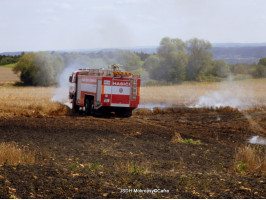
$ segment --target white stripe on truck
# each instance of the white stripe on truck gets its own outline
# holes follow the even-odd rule
[[[130,105],[128,104],[123,104],[111,103],[111,106],[118,107],[130,107]]]
[[[123,95],[130,95],[130,87],[114,86],[104,86],[104,94],[108,94]]]
[[[80,90],[83,91],[91,92],[96,93],[96,85],[94,84],[80,84]]]

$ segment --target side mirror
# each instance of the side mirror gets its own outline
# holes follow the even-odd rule
[[[72,76],[69,76],[69,82],[72,83]]]

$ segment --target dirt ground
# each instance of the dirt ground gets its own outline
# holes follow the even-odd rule
[[[26,146],[31,150],[36,152],[37,160],[33,165],[22,164],[15,166],[5,164],[0,167],[0,198],[266,198],[265,173],[261,172],[248,172],[242,173],[234,171],[234,157],[237,147],[245,145],[250,137],[256,135],[265,136],[266,122],[265,109],[255,109],[244,113],[230,108],[216,109],[200,109],[176,108],[152,113],[140,110],[136,111],[131,118],[119,118],[112,115],[97,117],[79,115],[71,116],[58,116],[28,117],[24,116],[0,117],[0,142],[14,142],[21,146]],[[192,139],[198,143],[175,142],[178,135],[184,139]],[[265,146],[260,146],[265,151]]]

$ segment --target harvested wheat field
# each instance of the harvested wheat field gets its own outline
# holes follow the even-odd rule
[[[179,85],[167,86],[163,86],[141,87],[141,97],[142,104],[149,106],[153,104],[166,107],[173,106],[194,106],[198,107],[223,106],[231,105],[231,106],[240,108],[242,109],[250,107],[262,106],[266,106],[266,79],[260,79],[254,80],[237,81],[233,81],[210,83],[204,83],[192,82],[184,83]]]
[[[9,83],[13,83],[19,81],[20,81],[19,76],[15,74],[14,73],[12,70],[12,68],[0,67],[0,85],[3,84]]]
[[[266,167],[265,146],[263,142],[266,137],[265,79],[248,81],[237,82],[237,86],[232,83],[189,83],[175,86],[153,87],[143,87],[141,91],[141,108],[136,110],[131,118],[119,118],[113,114],[93,117],[82,114],[73,115],[68,107],[63,104],[50,101],[56,88],[16,87],[0,87],[0,150],[5,153],[0,154],[0,198],[266,198],[265,185]],[[210,106],[220,105],[221,96],[224,102],[231,103],[233,107],[224,107],[214,108]],[[253,136],[257,136],[262,141],[257,144]],[[229,92],[224,92],[226,87],[230,88]],[[158,105],[162,107],[146,109]]]

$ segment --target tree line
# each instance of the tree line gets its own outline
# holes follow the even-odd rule
[[[77,68],[82,68],[105,67],[114,63],[122,65],[123,70],[137,73],[142,75],[143,82],[150,85],[155,84],[171,84],[180,83],[184,81],[220,81],[225,79],[229,76],[233,76],[235,79],[256,78],[266,77],[266,58],[261,58],[258,63],[248,64],[239,64],[229,65],[223,60],[213,60],[214,55],[210,51],[212,47],[209,41],[194,38],[185,42],[178,38],[174,38],[164,37],[161,41],[156,53],[152,54],[139,53],[126,50],[117,50],[82,53],[62,53],[50,52],[27,53],[21,56],[13,69],[16,73],[20,73],[21,81],[28,85],[40,85],[44,86],[55,85],[57,82],[57,78],[61,71],[67,66],[74,66]]]
[[[10,56],[4,55],[0,55],[0,65],[5,65],[15,63],[17,63],[19,59],[21,56],[21,55]]]
[[[266,77],[266,58],[261,58],[257,65],[256,63],[250,64],[239,64],[229,65],[223,60],[213,60],[214,55],[211,52],[212,47],[209,41],[194,38],[185,42],[178,38],[174,39],[167,37],[161,40],[159,48],[157,50],[157,54],[151,55],[144,61],[143,68],[148,72],[151,79],[161,82],[174,83],[178,83],[184,81],[220,81],[225,79],[231,75],[234,79],[259,78],[263,78]]]

